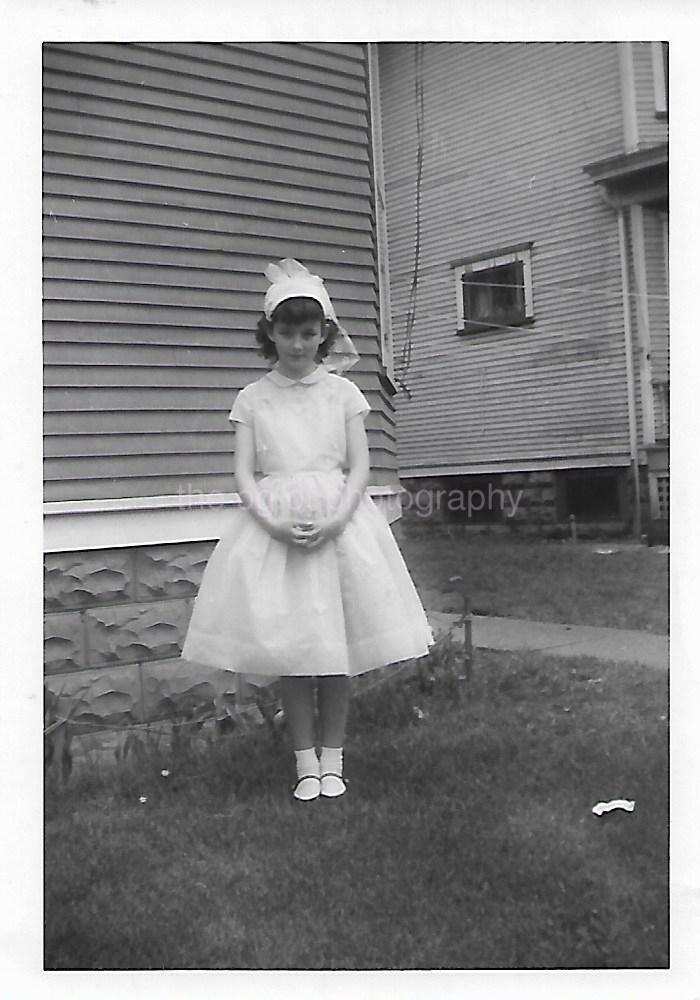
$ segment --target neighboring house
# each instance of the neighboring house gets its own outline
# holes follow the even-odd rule
[[[556,532],[572,514],[580,521],[609,521],[659,536],[658,525],[667,527],[669,486],[668,441],[669,328],[668,323],[668,48],[660,42],[615,43],[395,43],[379,45],[380,82],[395,372],[410,394],[397,396],[400,477],[405,486],[450,489],[457,498],[445,518],[467,520],[458,492],[491,489],[494,502],[471,516],[507,522],[512,512],[495,490],[524,491],[514,518]]]
[[[375,194],[381,181],[373,150],[378,114],[372,114],[375,55],[363,44],[122,44],[90,43],[44,45],[44,259],[46,668],[52,688],[69,693],[86,683],[96,717],[156,715],[166,693],[189,683],[178,653],[201,575],[213,545],[239,504],[233,482],[233,435],[227,417],[237,391],[268,368],[253,339],[265,289],[264,266],[281,257],[294,256],[323,275],[339,316],[350,332],[362,358],[350,375],[372,403],[368,425],[372,492],[390,519],[399,512],[389,328],[380,329],[379,301],[387,287],[378,265]]]

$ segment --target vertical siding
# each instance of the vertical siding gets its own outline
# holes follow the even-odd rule
[[[656,108],[652,59],[652,44],[648,42],[632,42],[632,52],[637,128],[640,148],[657,145],[668,141],[668,117],[657,117]]]
[[[618,56],[614,43],[441,43],[425,45],[423,56],[424,143],[419,278],[410,370],[406,375],[412,400],[397,399],[400,468],[405,469],[503,464],[514,468],[523,460],[564,459],[572,462],[628,453],[624,342],[616,218],[582,170],[583,164],[620,152],[623,135]],[[381,82],[395,358],[398,372],[405,337],[415,245],[416,159],[415,49],[410,42],[380,46]],[[529,241],[533,242],[534,325],[525,327],[458,337],[452,261]]]
[[[80,43],[44,45],[44,217],[45,499],[49,500],[114,498],[232,490],[232,440],[226,416],[238,389],[267,369],[252,336],[266,284],[262,271],[269,260],[293,255],[323,274],[338,312],[356,340],[362,359],[351,375],[374,407],[368,421],[374,484],[381,485],[397,480],[393,412],[379,378],[378,312],[366,60],[361,44],[136,44]]]

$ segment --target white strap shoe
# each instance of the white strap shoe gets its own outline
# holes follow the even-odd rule
[[[325,797],[330,797],[334,798],[340,796],[346,792],[346,784],[342,776],[332,772],[326,772],[321,775],[320,784],[320,794]]]
[[[300,801],[311,801],[319,797],[321,790],[321,778],[316,775],[304,775],[298,779],[296,783],[293,787],[293,792],[294,798]]]

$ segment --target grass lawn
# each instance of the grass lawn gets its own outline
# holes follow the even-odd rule
[[[77,778],[65,790],[46,790],[46,967],[53,969],[141,968],[342,969],[665,967],[668,961],[667,862],[667,674],[638,667],[519,654],[478,652],[473,684],[459,699],[452,660],[444,648],[431,654],[432,688],[410,672],[354,699],[346,749],[347,797],[336,801],[292,802],[292,756],[263,726],[246,739],[230,738],[177,759],[155,754],[139,767],[128,763]],[[635,798],[636,811],[597,818],[590,811],[595,802],[615,797]]]
[[[668,590],[668,556],[642,546],[635,547],[612,542],[582,543],[518,539],[494,535],[450,538],[434,535],[401,538],[399,544],[426,606],[437,611],[461,611],[462,600],[448,580],[459,572],[467,582],[475,613],[564,623],[647,630],[666,635],[669,625]],[[598,554],[596,548],[620,548],[611,555]]]

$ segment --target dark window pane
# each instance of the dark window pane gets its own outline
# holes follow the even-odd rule
[[[511,325],[525,321],[525,306],[523,265],[521,261],[515,262],[485,270],[465,273],[462,278],[463,284],[464,316],[466,323]]]
[[[502,522],[508,511],[512,511],[512,505],[501,487],[501,477],[498,473],[489,476],[447,477],[441,480],[441,486],[446,491],[442,499],[441,506],[446,522],[458,524]]]
[[[578,518],[589,520],[620,517],[619,503],[618,480],[616,474],[597,474],[571,474],[566,477],[566,514],[573,514]]]

